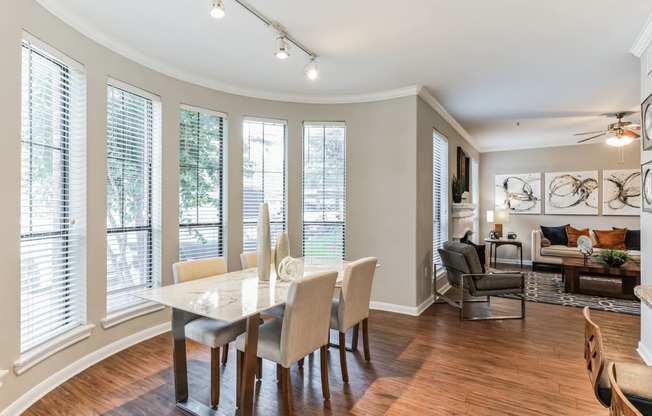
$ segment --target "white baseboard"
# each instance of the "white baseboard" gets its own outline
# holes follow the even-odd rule
[[[521,262],[520,259],[508,258],[497,258],[497,263],[515,264],[520,265]],[[522,262],[524,266],[527,265],[531,266],[533,261],[524,259],[523,262]]]
[[[379,310],[413,316],[418,316],[434,302],[434,296],[431,295],[429,298],[416,307],[412,307],[401,305],[380,302],[370,301],[370,309]]]
[[[1,412],[0,416],[12,416],[21,414],[29,407],[59,385],[93,365],[107,358],[112,355],[129,347],[165,332],[170,331],[171,323],[165,323],[147,329],[135,334],[126,337],[89,354],[72,363],[35,386],[16,400]]]
[[[637,351],[641,357],[647,365],[652,365],[652,352],[640,341],[639,340]]]

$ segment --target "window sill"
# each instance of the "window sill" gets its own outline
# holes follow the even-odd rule
[[[17,375],[20,375],[37,364],[60,351],[68,347],[89,337],[96,325],[88,324],[86,325],[81,325],[57,337],[52,340],[21,355],[20,359],[14,362],[14,370]]]
[[[2,380],[9,372],[8,370],[0,370],[0,386],[1,388],[3,384]]]
[[[101,321],[103,329],[108,329],[127,321],[141,316],[159,311],[165,308],[165,306],[154,302],[144,302],[144,303],[131,307],[109,315]]]

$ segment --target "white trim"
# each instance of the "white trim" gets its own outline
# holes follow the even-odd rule
[[[253,116],[244,116],[243,119],[244,122],[257,122],[273,124],[288,126],[288,121],[283,119],[278,119],[268,118]]]
[[[2,380],[5,376],[9,374],[9,370],[0,370],[0,386],[1,388],[3,384]]]
[[[480,152],[484,150],[473,138],[457,121],[430,93],[426,88],[419,87],[417,93],[418,97],[419,96],[452,127],[477,151]]]
[[[640,59],[645,50],[649,47],[652,42],[652,13],[651,13],[636,39],[631,47],[630,46],[629,52]]]
[[[32,349],[21,355],[19,359],[14,362],[14,372],[18,375],[22,374],[39,363],[47,358],[68,347],[89,337],[96,325],[88,324],[78,326],[51,340],[38,347]]]
[[[397,313],[406,315],[417,316],[419,315],[418,307],[411,307],[407,306],[388,303],[372,301],[370,303],[370,309],[378,310]]]
[[[227,119],[228,117],[227,113],[225,113],[213,110],[181,103],[180,105],[180,109],[205,114],[211,115],[223,118],[223,119]]]
[[[159,311],[165,308],[165,306],[157,303],[148,301],[138,305],[118,311],[118,312],[107,315],[101,322],[103,328],[107,329],[132,319],[151,313]]]
[[[518,265],[521,263],[520,258],[514,259],[516,258],[497,258],[497,263],[515,264]],[[529,265],[531,266],[532,262],[531,260],[523,259],[523,262],[522,262],[524,266]]]
[[[434,303],[435,296],[433,294],[425,300],[421,304],[417,306],[417,315],[421,315],[424,311]]]
[[[22,35],[22,39],[28,43],[28,44],[33,45],[37,48],[47,53],[63,63],[69,66],[74,68],[83,73],[85,72],[85,68],[83,64],[55,48],[28,32],[23,30]]]
[[[52,390],[71,378],[80,373],[86,369],[110,356],[134,345],[161,334],[170,331],[170,323],[168,322],[147,329],[135,334],[130,335],[89,354],[72,363],[35,386],[12,403],[0,413],[0,416],[11,416],[22,414],[25,410]]]
[[[144,98],[149,99],[155,102],[161,103],[161,99],[159,95],[153,93],[145,90],[141,88],[109,76],[107,80],[107,84],[140,96]]]
[[[652,365],[652,352],[640,341],[639,340],[637,351],[639,355],[647,365]]]
[[[346,122],[342,121],[303,121],[303,126],[306,127],[346,127]]]

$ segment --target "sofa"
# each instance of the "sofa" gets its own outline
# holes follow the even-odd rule
[[[543,233],[539,230],[533,230],[531,234],[531,248],[532,270],[541,265],[561,266],[563,257],[575,257],[582,258],[583,256],[577,247],[569,247],[565,245],[553,244],[546,247],[542,245]],[[628,252],[635,261],[640,261],[640,250],[628,250]],[[595,247],[597,240],[595,234],[592,229],[590,232],[590,238]],[[600,251],[600,248],[593,248],[594,255]]]

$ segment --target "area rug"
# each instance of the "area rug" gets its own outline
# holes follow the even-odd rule
[[[640,301],[590,295],[567,293],[564,292],[564,285],[559,274],[536,272],[527,272],[526,277],[526,300],[534,302],[563,305],[567,306],[580,307],[588,306],[592,309],[634,315],[640,315]],[[503,297],[516,298],[513,296],[505,296]]]

